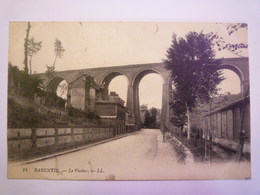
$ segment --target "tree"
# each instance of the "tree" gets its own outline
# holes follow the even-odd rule
[[[48,66],[46,63],[46,69],[47,67],[46,74],[49,80],[53,77],[53,74],[55,70],[55,67],[53,66]]]
[[[63,54],[65,50],[62,45],[61,41],[56,38],[55,42],[54,43],[54,51],[55,55],[54,62],[52,66],[48,66],[46,63],[46,69],[47,67],[46,73],[49,80],[52,76],[53,78],[53,74],[55,71],[55,67],[57,58],[62,58]]]
[[[184,125],[186,125],[187,120],[186,113],[186,108],[184,102],[184,100],[183,102],[175,91],[174,93],[175,95],[173,97],[170,103],[170,106],[173,112],[173,117],[171,119],[171,123],[172,121],[173,125],[179,128],[180,128],[180,135],[182,136]]]
[[[243,50],[248,48],[248,44],[246,43],[238,42],[240,43],[230,43],[223,39],[223,37],[219,36],[217,33],[211,32],[209,35],[210,38],[219,51],[224,50],[226,50],[232,53],[237,56],[242,57],[243,57],[241,54]],[[228,35],[231,36],[236,32],[237,32],[243,29],[246,30],[248,29],[248,25],[245,23],[232,23],[234,24],[229,24],[226,28]]]
[[[149,110],[150,114],[150,126],[151,128],[155,128],[156,127],[157,115],[157,109],[153,107]]]
[[[54,69],[55,67],[55,66],[57,58],[62,58],[63,54],[65,50],[62,45],[61,41],[56,38],[55,42],[54,43],[54,49],[55,57],[53,65]]]
[[[230,93],[226,93],[224,94],[220,94],[216,96],[212,97],[208,103],[200,104],[194,109],[193,110],[191,118],[192,125],[194,128],[195,129],[201,129],[203,126],[203,120],[204,116],[211,113],[211,112],[221,108],[228,105],[236,100],[240,99],[239,97],[241,96],[237,95],[231,95]]]
[[[30,68],[30,74],[32,74],[32,66],[31,64],[32,60],[32,56],[38,52],[41,48],[42,47],[42,43],[41,41],[37,42],[35,40],[33,36],[32,38],[28,39],[27,46],[27,53],[30,58],[29,62]]]
[[[151,118],[150,114],[148,110],[146,110],[145,113],[144,126],[146,127],[150,127],[151,122]]]
[[[206,34],[194,32],[190,32],[183,38],[178,38],[178,40],[176,35],[173,35],[172,45],[167,51],[167,59],[164,61],[166,69],[171,71],[172,80],[173,80],[175,89],[174,98],[174,103],[185,109],[185,115],[187,115],[187,122],[188,126],[187,133],[187,138],[190,139],[190,134],[191,130],[190,125],[190,113],[195,106],[200,102],[208,102],[213,94],[217,93],[216,87],[223,79],[221,76],[221,72],[218,71],[222,60],[214,59],[215,55],[213,48],[214,45],[211,38],[209,34]]]
[[[39,95],[45,95],[44,91],[43,90],[42,79],[41,79],[36,75],[30,75],[24,70],[25,71],[21,71],[15,66],[11,66],[13,65],[9,63],[8,73],[9,75],[9,82],[12,83],[12,88],[13,86],[16,90],[16,93],[25,97],[27,97],[33,99],[35,93]]]
[[[31,26],[29,21],[27,27],[26,32],[26,36],[24,40],[24,56],[25,54],[24,58],[24,62],[25,68],[24,66],[24,71],[28,73],[28,43],[30,31]]]

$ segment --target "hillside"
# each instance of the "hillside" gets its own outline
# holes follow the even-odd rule
[[[94,120],[87,119],[81,116],[69,116],[68,110],[53,107],[49,107],[42,105],[36,105],[33,100],[17,95],[12,95],[8,94],[8,128],[27,127],[53,127],[68,126],[87,125],[91,125],[95,126],[98,121]]]

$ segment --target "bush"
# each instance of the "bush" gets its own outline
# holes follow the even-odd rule
[[[100,117],[96,114],[92,112],[87,112],[71,107],[72,108],[68,108],[68,115],[72,117],[81,117],[87,119],[100,119]]]
[[[92,112],[85,112],[85,118],[90,119],[100,119],[100,117],[96,114]]]
[[[10,64],[9,63],[8,75],[9,79],[8,77],[9,86],[12,80],[14,87],[19,90],[17,90],[19,94],[23,96],[28,98],[33,99],[35,93],[41,96],[45,95],[45,93],[43,90],[42,81],[38,76],[34,75],[29,75],[27,72],[19,70],[17,67],[18,66],[13,66]]]
[[[65,108],[65,106],[66,100],[58,96],[54,93],[47,93],[45,100],[45,102],[46,106],[55,107],[61,108]]]
[[[8,98],[8,127],[27,127],[38,126],[41,122],[41,120],[39,114],[35,112],[34,108],[30,107],[26,108],[24,108],[16,104],[13,100],[13,99]]]
[[[71,107],[69,108],[68,109],[68,115],[72,117],[84,117],[85,116],[85,112],[82,111],[78,109]]]

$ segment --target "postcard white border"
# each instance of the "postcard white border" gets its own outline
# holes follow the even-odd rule
[[[46,0],[42,1],[34,0],[10,0],[8,1],[0,0],[0,75],[0,95],[0,159],[0,194],[57,194],[61,192],[66,192],[66,194],[174,194],[207,194],[211,193],[218,194],[260,194],[260,157],[259,153],[260,141],[259,99],[260,95],[259,85],[260,81],[260,40],[259,36],[260,32],[260,14],[259,9],[260,5],[260,1],[256,0],[250,0],[246,1],[238,0],[216,0],[212,1],[204,0],[182,0],[178,1],[168,0],[128,0],[124,1],[112,0],[98,0],[94,1],[86,0]],[[251,88],[252,152],[252,180],[206,181],[179,181],[137,182],[133,181],[125,182],[89,181],[57,181],[35,180],[23,180],[7,179],[7,157],[6,130],[7,74],[8,52],[8,21],[27,21],[35,21],[158,21],[191,22],[247,22],[249,25],[249,51]]]

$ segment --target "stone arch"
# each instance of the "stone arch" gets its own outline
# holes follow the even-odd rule
[[[124,75],[127,81],[128,83],[129,81],[129,80],[127,76],[123,73],[119,71],[113,71],[106,73],[101,80],[101,83],[108,86],[111,81],[116,77],[122,75],[123,77]]]
[[[224,64],[220,66],[219,69],[220,70],[221,70],[225,69],[230,70],[236,73],[240,79],[241,83],[244,79],[245,81],[245,76],[242,70],[237,66],[230,64]]]
[[[127,81],[128,85],[129,84],[129,80],[127,76],[123,73],[119,71],[112,71],[107,73],[106,73],[101,80],[101,82],[104,86],[102,97],[105,100],[109,99],[108,98],[108,88],[111,81],[116,77],[121,75],[125,77]]]
[[[238,66],[231,64],[222,64],[219,68],[219,70],[230,70],[232,71],[239,77],[240,81],[240,93],[242,93],[243,94],[245,90],[244,89],[244,81],[246,80],[245,76],[246,77],[244,73]]]
[[[132,86],[134,86],[138,84],[138,86],[140,82],[143,77],[151,73],[155,73],[159,75],[160,75],[161,78],[163,83],[164,83],[168,80],[165,78],[164,78],[160,71],[159,71],[155,69],[149,68],[144,68],[146,69],[142,69],[137,72],[134,76],[132,80]]]
[[[64,80],[68,83],[68,81],[67,81],[62,77],[58,76],[53,78],[48,82],[47,87],[47,92],[51,93],[55,93],[55,95],[59,84]]]
[[[139,94],[139,86],[140,82],[144,76],[145,76],[151,73],[155,73],[159,75],[160,75],[162,82],[162,90],[164,90],[164,85],[167,81],[167,78],[164,78],[164,77],[161,72],[155,69],[147,68],[145,68],[140,70],[134,75],[131,85],[133,89],[133,96],[131,99],[126,101],[133,101],[132,104],[132,112],[133,112],[135,117],[136,125],[139,126],[140,122],[140,111]],[[166,109],[163,103],[162,104],[162,112]],[[163,99],[162,97],[162,103],[163,101],[164,97]]]

